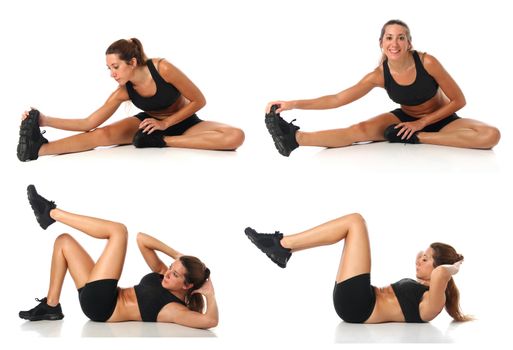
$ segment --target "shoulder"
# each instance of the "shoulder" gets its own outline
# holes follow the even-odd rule
[[[127,91],[126,86],[118,86],[118,88],[112,93],[107,101],[108,102],[114,102],[119,103],[127,101],[130,99]]]
[[[158,321],[176,323],[183,315],[193,311],[190,310],[184,305],[178,302],[170,302],[163,307],[160,311],[157,319]]]
[[[153,58],[151,59],[156,69],[162,77],[166,80],[169,80],[166,78],[174,76],[178,71],[178,69],[166,59],[164,58]]]
[[[435,71],[441,69],[442,67],[441,63],[438,61],[436,57],[432,55],[425,52],[418,52],[418,54],[423,65],[425,69],[429,71],[433,70]]]
[[[361,82],[372,85],[374,87],[383,87],[384,85],[384,80],[383,65],[381,64],[369,73],[365,75]]]

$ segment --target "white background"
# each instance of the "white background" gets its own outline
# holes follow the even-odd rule
[[[278,345],[330,347],[339,342],[443,341],[460,344],[505,342],[508,336],[500,327],[506,324],[510,300],[509,255],[511,178],[511,26],[504,2],[433,1],[421,3],[406,1],[144,1],[129,0],[112,2],[19,1],[0,5],[2,92],[3,111],[1,207],[4,239],[2,259],[2,338],[28,346],[57,347],[160,346],[196,348],[257,347]],[[59,233],[70,232],[96,257],[104,245],[56,223],[44,232],[35,221],[25,196],[26,186],[31,183],[63,209],[123,222],[134,237],[138,230],[153,234],[182,252],[199,256],[210,266],[220,309],[220,325],[210,332],[148,326],[122,327],[92,324],[81,313],[71,278],[65,283],[61,301],[66,318],[60,323],[29,324],[17,318],[17,311],[34,306],[33,298],[46,295],[52,242]],[[300,148],[287,159],[277,153],[263,123],[265,104],[272,99],[311,98],[340,91],[355,83],[378,64],[380,57],[378,38],[382,24],[394,17],[409,23],[415,48],[436,56],[462,88],[468,103],[458,114],[481,120],[501,128],[502,141],[492,152],[421,145],[370,144],[340,149]],[[85,117],[103,103],[116,86],[105,66],[105,49],[113,40],[139,37],[149,57],[165,57],[181,69],[201,88],[208,103],[198,116],[238,126],[246,132],[246,143],[236,152],[215,152],[173,149],[136,150],[131,146],[101,149],[74,155],[41,158],[34,162],[20,163],[15,156],[20,113],[32,105],[48,115],[74,118]],[[242,231],[249,225],[260,231],[294,233],[350,212],[360,212],[367,218],[373,250],[372,283],[381,286],[414,274],[414,254],[436,240],[451,243],[467,258],[457,279],[463,310],[479,317],[474,323],[456,326],[445,313],[429,325],[353,326],[341,323],[333,309],[331,295],[342,245],[331,246],[294,254],[286,271],[275,266],[246,239]],[[332,111],[295,111],[284,113],[285,119],[297,118],[302,131],[344,127],[397,107],[382,90],[376,90],[354,104]],[[134,285],[147,270],[132,238],[120,286]],[[107,123],[132,115],[137,109],[123,106]],[[52,140],[71,134],[50,129],[45,136]],[[132,335],[161,335],[173,338],[124,338]],[[88,335],[121,335],[123,339],[92,338]]]

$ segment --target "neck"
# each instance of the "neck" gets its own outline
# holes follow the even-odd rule
[[[146,69],[146,66],[138,66],[134,69],[132,77],[131,76],[130,80],[134,86],[141,85],[145,83],[148,79],[149,78],[151,78],[151,75],[148,69]]]
[[[416,64],[414,62],[413,57],[411,52],[408,52],[405,56],[399,59],[392,61],[388,58],[388,66],[393,70],[397,72],[402,72],[407,70]]]

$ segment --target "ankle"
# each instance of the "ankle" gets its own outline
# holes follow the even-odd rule
[[[295,135],[296,142],[301,146],[304,145],[305,136],[305,132],[299,131],[297,131]]]
[[[59,300],[57,299],[52,298],[48,297],[47,298],[46,304],[50,307],[57,307],[59,304]]]
[[[283,248],[288,249],[292,249],[291,243],[289,238],[284,236],[280,241],[280,244]]]

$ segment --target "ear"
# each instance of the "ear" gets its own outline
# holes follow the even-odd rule
[[[193,286],[193,284],[191,283],[184,283],[183,289],[186,290],[188,290],[192,288]]]
[[[129,65],[133,66],[134,68],[137,67],[137,59],[134,57],[129,61]]]

